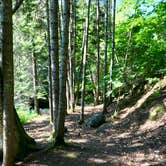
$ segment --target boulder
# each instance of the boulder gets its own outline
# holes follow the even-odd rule
[[[96,133],[104,133],[102,134],[106,133],[110,132],[110,131],[112,128],[113,127],[112,124],[108,123],[106,123],[102,125],[98,128],[97,127]]]
[[[106,119],[106,117],[101,113],[93,115],[87,119],[86,124],[89,128],[90,127],[97,128],[98,127],[104,123],[105,123]]]

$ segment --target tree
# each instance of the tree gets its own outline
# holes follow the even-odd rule
[[[97,41],[97,45],[96,43],[97,47],[97,72],[96,76],[97,80],[96,88],[95,97],[95,103],[96,105],[99,104],[99,89],[100,73],[100,37],[99,32],[100,32],[99,28],[100,20],[99,21],[100,17],[99,18],[100,14],[100,11],[99,0],[96,0],[96,32],[97,36],[96,34]]]
[[[64,128],[65,118],[65,114],[67,107],[66,94],[66,90],[67,72],[67,68],[68,50],[68,36],[69,28],[68,30],[69,24],[70,6],[70,1],[63,0],[63,6],[62,15],[63,13],[62,20],[62,39],[61,46],[60,63],[60,70],[59,87],[59,98],[58,113],[56,127],[56,131],[55,144],[59,145],[60,144],[64,144]]]
[[[112,29],[112,54],[110,64],[110,92],[111,90],[110,98],[110,102],[112,102],[112,94],[113,88],[112,90],[113,86],[112,83],[113,77],[112,79],[113,71],[114,64],[115,50],[115,23],[116,9],[116,0],[113,0],[113,5],[112,20],[112,27],[111,25]]]
[[[32,61],[33,75],[33,80],[34,94],[34,98],[33,96],[34,100],[34,109],[38,115],[39,114],[40,114],[38,99],[38,78],[37,63],[37,56],[35,50],[35,46],[34,39],[32,39]]]
[[[108,59],[107,61],[108,46],[108,0],[106,0],[105,3],[105,24],[104,39],[104,83],[103,98],[103,113],[107,113],[107,105],[108,101],[107,94],[107,82],[106,78],[108,73],[108,61],[107,63]]]
[[[73,30],[73,20],[74,22],[73,18],[74,12],[73,14],[74,10],[74,2],[75,1],[71,0],[70,7],[70,14],[69,29],[69,70],[68,74],[69,90],[70,96],[69,94],[70,98],[70,107],[73,112],[74,110],[75,101],[74,96],[74,56],[75,50],[72,49],[74,49],[73,44],[73,36],[74,38],[73,33],[74,35]]]
[[[54,132],[56,132],[56,123],[58,111],[59,93],[59,39],[58,32],[59,32],[58,28],[59,22],[58,24],[59,13],[58,15],[59,9],[59,5],[57,0],[50,0],[50,46],[51,62],[52,70],[51,68],[52,78],[52,94],[53,112],[53,116],[54,128]]]
[[[51,64],[51,56],[50,41],[50,21],[49,6],[49,2],[50,1],[46,0],[46,9],[47,25],[47,40],[46,40],[48,48],[48,76],[49,82],[48,80],[49,84],[49,102],[50,118],[50,122],[53,123],[53,107],[52,92],[52,79]]]
[[[86,20],[84,32],[83,45],[82,50],[83,48],[82,53],[82,87],[81,102],[81,110],[80,119],[80,123],[83,123],[84,121],[84,106],[85,90],[85,84],[86,68],[86,61],[87,57],[88,43],[88,38],[89,24],[90,8],[91,0],[88,0],[87,3],[87,11]]]
[[[2,23],[2,41],[3,39],[2,48],[2,62],[3,76],[2,85],[3,83],[2,92],[2,100],[3,120],[3,165],[5,166],[9,166],[14,165],[14,144],[15,140],[13,138],[14,132],[13,128],[14,124],[14,111],[13,107],[14,103],[14,81],[13,60],[13,46],[12,17],[12,1],[10,0],[6,0],[2,2],[1,2],[3,7],[2,9],[3,13],[1,13],[3,18]]]
[[[3,143],[3,165],[8,166],[14,165],[13,163],[15,158],[19,159],[23,158],[27,153],[30,148],[31,145],[35,143],[33,139],[27,135],[24,129],[21,124],[15,109],[14,108],[14,75],[13,68],[14,70],[13,59],[13,41],[12,18],[12,1],[10,0],[4,0],[6,1],[1,1],[0,8],[1,15],[0,16],[1,20],[0,25],[0,33],[1,31],[0,44],[1,48],[0,49],[0,65],[1,63],[0,69],[1,73],[0,74],[1,75],[0,80],[1,78],[0,85],[1,83],[0,90],[0,144],[0,155],[2,155],[2,141]],[[4,115],[3,118],[3,122],[2,119],[2,114]],[[3,125],[3,130],[2,128]]]

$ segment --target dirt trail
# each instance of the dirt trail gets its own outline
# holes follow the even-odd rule
[[[79,117],[79,107],[76,112],[71,114],[66,117],[66,125],[68,129],[65,138],[68,143],[68,147],[61,147],[53,149],[43,153],[36,155],[29,161],[21,165],[28,166],[96,166],[100,165],[105,166],[123,166],[127,165],[132,166],[144,166],[156,165],[166,166],[166,132],[165,119],[161,120],[163,122],[156,128],[146,130],[142,130],[137,127],[137,128],[126,126],[126,123],[120,122],[114,124],[108,123],[103,125],[97,129],[90,128],[83,126],[78,125]],[[29,134],[34,137],[39,144],[45,145],[49,139],[51,130],[49,126],[49,119],[47,115],[43,115],[40,119],[37,119],[25,127]],[[92,113],[96,113],[101,111],[102,106],[94,107],[87,106],[85,110],[86,118],[92,114]]]

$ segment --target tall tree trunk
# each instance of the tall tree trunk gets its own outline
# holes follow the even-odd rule
[[[3,123],[1,123],[3,120],[3,116],[2,101],[2,76],[3,78],[2,71],[2,30],[3,24],[2,26],[3,18],[3,17],[0,17],[0,150],[2,150],[3,142],[2,144],[3,138],[2,140],[3,136]],[[2,16],[3,14],[3,6],[1,2],[0,7],[0,15]],[[2,156],[2,152],[1,154],[2,151],[0,151],[0,156]]]
[[[115,50],[115,23],[116,9],[116,0],[113,0],[113,6],[112,21],[112,53],[110,65],[110,83],[111,81],[110,86],[110,91],[112,92],[113,88],[112,82],[112,78],[114,65]],[[112,93],[110,95],[110,102],[112,102]]]
[[[96,85],[95,100],[95,104],[98,105],[99,103],[99,89],[100,73],[100,43],[99,28],[99,22],[100,24],[99,17],[100,14],[98,13],[100,12],[99,8],[100,8],[99,4],[99,0],[96,0],[96,7],[97,5],[96,10],[96,32],[97,36],[96,34],[97,42],[97,69],[96,80],[97,84]]]
[[[77,31],[76,24],[77,26],[76,11],[77,1],[75,0],[73,0],[73,66],[74,64],[73,69],[74,69],[73,72],[76,73],[75,65],[76,55],[76,41]],[[76,83],[75,79],[75,75],[74,74],[73,82],[73,86],[74,100],[74,108],[75,110],[76,101],[75,98],[76,100],[75,93],[75,81]]]
[[[85,84],[86,68],[86,60],[87,56],[88,44],[88,39],[89,23],[90,7],[91,0],[88,0],[87,3],[87,12],[86,21],[84,35],[83,49],[82,53],[83,51],[83,55],[82,58],[83,56],[82,62],[83,66],[82,64],[82,87],[81,102],[81,110],[80,119],[80,123],[83,123],[84,121],[84,106],[85,90]]]
[[[56,132],[56,122],[58,111],[59,92],[59,48],[58,25],[59,16],[58,11],[59,13],[59,8],[58,1],[56,0],[50,0],[50,39],[51,55],[52,79],[52,91],[53,109],[53,114],[54,128],[54,132]]]
[[[3,98],[2,102],[3,114],[3,165],[5,166],[9,166],[14,165],[14,144],[15,140],[13,139],[14,131],[14,111],[13,107],[14,103],[14,83],[13,54],[13,40],[12,19],[12,1],[10,0],[6,0],[2,2],[3,4],[3,21],[2,36],[3,41],[2,48],[2,59],[3,79],[3,89],[2,94]]]
[[[49,82],[48,80],[49,86],[49,106],[50,118],[50,122],[53,123],[53,109],[52,94],[52,79],[51,74],[52,76],[51,67],[51,56],[50,41],[50,19],[49,8],[49,4],[48,0],[46,0],[46,7],[47,23],[47,38],[48,54],[48,74]]]
[[[38,81],[37,66],[37,58],[35,50],[35,48],[34,39],[32,42],[33,47],[32,50],[33,48],[32,53],[32,57],[33,71],[33,79],[34,93],[34,109],[38,115],[39,114],[40,114],[39,106],[38,99]]]
[[[107,101],[108,103],[107,94],[107,82],[106,77],[108,73],[107,57],[108,47],[108,0],[106,0],[105,3],[105,37],[104,42],[105,40],[104,56],[104,85],[103,100],[103,112],[104,114],[107,113]]]
[[[57,126],[57,131],[55,141],[56,144],[63,144],[64,142],[64,125],[65,121],[66,103],[66,88],[67,72],[67,68],[68,50],[68,32],[70,9],[70,1],[63,0],[63,8],[62,31],[62,37],[61,54],[61,58],[60,73],[60,77],[59,82],[60,80],[59,93],[59,102],[58,109]]]
[[[69,29],[69,76],[68,74],[69,78],[69,84],[70,100],[70,107],[73,112],[74,110],[74,61],[73,46],[73,41],[72,43],[73,35],[73,0],[71,0],[70,5],[70,14]]]
[[[2,158],[2,153],[4,157],[3,164],[4,165],[6,166],[11,165],[9,166],[14,165],[13,162],[14,159],[23,159],[27,153],[32,147],[35,143],[33,139],[27,135],[24,129],[21,124],[17,114],[16,111],[13,106],[14,102],[13,100],[14,94],[13,89],[14,91],[14,87],[13,85],[14,81],[13,74],[13,56],[12,25],[12,17],[11,12],[12,14],[11,7],[12,5],[11,0],[5,0],[1,2],[0,7],[0,14],[4,17],[0,17],[1,18],[0,23],[0,158]],[[4,111],[4,128],[3,125],[3,121],[2,116]],[[9,137],[12,139],[11,141],[7,138],[9,133]],[[2,146],[2,142],[5,142],[3,143],[4,149]],[[4,138],[3,135],[3,128],[4,130]],[[3,106],[2,108],[2,104],[3,102]],[[3,65],[2,63],[3,60]],[[7,116],[5,115],[8,114]],[[9,147],[10,144],[10,149]]]

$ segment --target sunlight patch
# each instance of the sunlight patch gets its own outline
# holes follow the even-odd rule
[[[89,158],[88,161],[88,163],[92,163],[101,164],[107,163],[108,162],[103,159],[99,158]]]
[[[69,139],[69,141],[76,143],[84,143],[88,142],[88,139]]]
[[[78,154],[73,152],[70,152],[65,155],[65,156],[69,158],[73,158],[74,159],[78,157]]]

